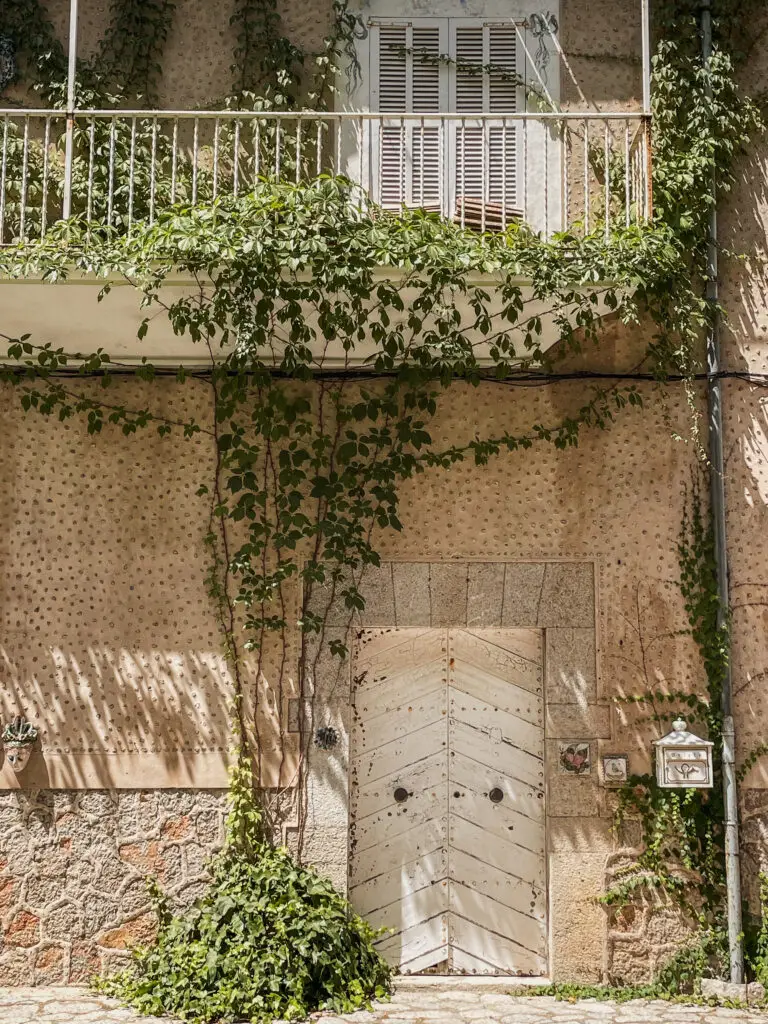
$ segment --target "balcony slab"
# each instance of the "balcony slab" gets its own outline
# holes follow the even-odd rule
[[[3,333],[11,337],[29,334],[32,344],[62,348],[66,353],[87,355],[101,348],[114,363],[133,367],[145,361],[159,367],[201,368],[210,364],[210,358],[203,344],[175,334],[163,306],[156,303],[148,308],[141,306],[141,293],[124,278],[106,278],[74,274],[53,284],[36,277],[23,280],[0,279],[0,304]],[[318,369],[334,370],[366,366],[375,357],[377,349],[373,339],[358,345],[353,353],[345,353],[340,342],[328,344],[321,338],[316,344]],[[534,299],[530,281],[519,280],[527,317],[541,317],[540,349],[544,353],[559,341],[560,333],[550,301]],[[201,285],[190,276],[170,275],[160,290],[161,301],[166,305],[198,293]],[[479,275],[467,282],[487,290],[491,296],[490,313],[498,313],[503,307],[501,296],[492,298],[501,281],[492,275]],[[465,333],[473,345],[480,365],[493,365],[487,342],[479,331]],[[470,323],[474,317],[467,297],[463,295],[454,299],[464,322]],[[410,305],[419,293],[415,288],[402,287],[401,292],[406,311],[401,318],[405,324]],[[138,330],[146,316],[150,318],[147,334],[143,340],[138,339]],[[383,267],[377,277],[383,281],[397,280]],[[602,300],[596,308],[601,316],[610,312]],[[220,348],[215,355],[224,359],[228,350]],[[520,357],[526,355],[520,330]],[[108,282],[111,289],[99,300],[99,296]]]

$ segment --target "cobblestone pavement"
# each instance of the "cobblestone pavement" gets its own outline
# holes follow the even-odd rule
[[[637,1001],[618,1005],[591,1001],[559,1002],[547,997],[523,998],[473,988],[465,989],[435,987],[397,992],[390,1003],[383,1004],[373,1013],[358,1013],[344,1016],[320,1015],[320,1024],[722,1024],[728,1021],[743,1024],[767,1024],[768,1014],[755,1010],[696,1007]],[[122,1009],[114,1002],[81,989],[70,988],[0,989],[0,1024],[172,1024],[168,1019],[139,1017],[129,1010]]]

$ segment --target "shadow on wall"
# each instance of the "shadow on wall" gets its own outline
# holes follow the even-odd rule
[[[732,661],[738,757],[742,759],[764,739],[768,702],[765,695],[765,680],[768,675],[768,445],[768,381],[759,379],[768,373],[768,275],[764,257],[768,230],[768,165],[763,146],[740,164],[737,181],[721,217],[720,244],[728,251],[754,254],[749,261],[721,258],[721,299],[728,318],[721,335],[724,370],[755,376],[753,380],[729,379],[723,385],[724,434],[730,594],[732,610]],[[768,787],[768,761],[762,759],[746,778],[743,789],[744,800],[755,803],[749,791]],[[760,866],[765,866],[765,853],[760,853]]]
[[[0,714],[4,722],[20,713],[40,728],[40,738],[28,768],[18,781],[25,786],[67,788],[131,787],[172,785],[225,786],[229,729],[227,712],[231,702],[232,683],[224,657],[218,653],[88,648],[75,652],[28,639],[22,644],[0,646]],[[0,781],[12,786],[11,770],[5,764]]]

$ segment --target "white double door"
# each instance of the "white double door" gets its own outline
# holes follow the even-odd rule
[[[424,629],[363,630],[355,650],[351,759],[350,901],[375,926],[391,930],[378,941],[381,953],[404,973],[546,975],[546,894],[543,715],[541,633],[529,630]]]

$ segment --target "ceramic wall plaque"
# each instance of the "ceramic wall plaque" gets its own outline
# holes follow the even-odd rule
[[[606,786],[620,786],[626,783],[629,775],[628,762],[628,755],[624,754],[606,754],[602,758],[603,781]]]
[[[590,747],[588,742],[576,740],[566,741],[558,742],[558,751],[559,769],[562,774],[578,777],[586,776],[591,773],[591,766]]]

